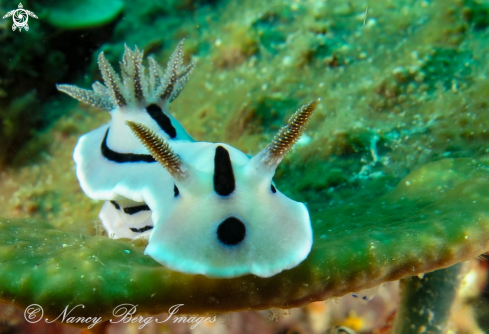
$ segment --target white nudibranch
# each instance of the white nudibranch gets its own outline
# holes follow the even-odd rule
[[[95,81],[92,91],[69,85],[57,85],[58,89],[80,101],[110,112],[112,121],[80,137],[74,151],[77,177],[84,192],[91,198],[105,201],[99,216],[110,238],[150,238],[144,253],[168,268],[190,274],[202,274],[210,277],[227,278],[250,274],[262,277],[270,277],[284,270],[295,267],[307,257],[312,247],[312,230],[308,211],[305,205],[288,198],[275,187],[272,180],[276,167],[300,137],[319,100],[308,103],[299,109],[279,131],[271,143],[255,156],[251,157],[227,144],[194,141],[169,112],[169,103],[175,99],[184,87],[195,64],[183,65],[183,40],[173,53],[165,71],[150,56],[148,72],[142,64],[143,52],[137,49],[133,51],[126,47],[121,64],[121,77],[117,74],[101,52],[98,61],[105,85]]]

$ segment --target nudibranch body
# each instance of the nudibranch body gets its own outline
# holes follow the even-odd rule
[[[58,89],[81,101],[111,112],[111,122],[81,137],[74,151],[74,158],[77,168],[77,176],[83,190],[90,198],[104,200],[126,198],[136,202],[143,202],[139,192],[135,192],[130,189],[124,189],[124,180],[131,176],[140,174],[139,169],[146,163],[156,162],[127,126],[125,121],[135,121],[143,123],[162,137],[172,141],[193,141],[176,119],[168,111],[169,103],[177,97],[188,79],[195,63],[186,67],[182,66],[183,52],[183,40],[172,55],[168,67],[164,73],[153,58],[148,58],[151,67],[149,79],[147,78],[142,62],[142,52],[137,49],[133,52],[127,46],[121,65],[123,81],[105,58],[104,54],[100,53],[98,61],[106,87],[97,81],[93,85],[93,92],[70,85],[57,85]]]
[[[69,85],[59,85],[58,89],[81,101],[109,111],[112,115],[109,123],[81,137],[74,152],[78,179],[83,190],[89,197],[106,201],[100,213],[100,218],[110,237],[119,238],[150,237],[144,253],[171,269],[191,274],[201,274],[212,277],[228,278],[247,274],[268,277],[296,266],[306,258],[312,248],[312,231],[308,211],[304,204],[294,201],[278,191],[272,182],[276,167],[299,138],[318,101],[306,104],[295,113],[267,147],[252,157],[225,143],[195,142],[169,112],[169,103],[179,95],[195,64],[183,66],[183,47],[181,42],[173,54],[165,72],[150,58],[149,77],[142,63],[142,52],[126,48],[121,65],[122,80],[101,53],[99,63],[105,85],[97,82],[93,85],[93,92]]]

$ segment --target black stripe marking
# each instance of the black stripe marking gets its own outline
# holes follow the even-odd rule
[[[123,209],[124,213],[131,215],[135,214],[141,211],[148,211],[151,209],[146,205],[141,205],[139,206],[127,207]]]
[[[110,203],[116,208],[114,209],[120,210],[120,206],[117,202],[113,201],[110,201]]]
[[[111,150],[107,145],[107,140],[109,129],[107,130],[101,145],[101,152],[104,157],[111,161],[119,163],[136,162],[143,162],[152,163],[157,161],[150,155],[146,154],[121,153]]]
[[[150,230],[154,227],[152,226],[146,225],[145,227],[139,228],[130,228],[131,231],[138,233],[142,233],[148,230]]]
[[[174,186],[174,197],[177,197],[179,194],[179,190],[175,184]]]
[[[155,104],[151,104],[150,106],[146,107],[146,109],[151,118],[160,126],[160,128],[166,132],[170,138],[174,139],[177,135],[176,129],[172,126],[170,118],[166,115],[165,115],[161,108],[157,105]]]
[[[271,189],[272,193],[276,193],[277,191],[274,185],[272,183],[271,185]]]
[[[216,150],[214,162],[215,167],[214,172],[214,189],[219,195],[224,196],[230,195],[234,191],[235,187],[235,180],[232,166],[230,158],[229,153],[224,147],[218,146]]]

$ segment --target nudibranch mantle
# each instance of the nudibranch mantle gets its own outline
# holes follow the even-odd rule
[[[105,85],[96,82],[91,91],[68,85],[58,85],[58,89],[81,101],[111,112],[111,121],[81,137],[74,151],[78,179],[83,190],[89,197],[105,201],[99,216],[109,236],[115,238],[149,238],[145,253],[168,268],[190,274],[202,274],[210,277],[227,278],[250,274],[269,277],[298,265],[308,256],[312,246],[312,230],[308,211],[305,205],[294,201],[278,191],[272,181],[277,166],[298,139],[317,105],[318,100],[305,105],[294,114],[266,148],[251,158],[232,146],[221,143],[196,142],[169,112],[169,103],[176,98],[187,81],[194,65],[183,66],[183,40],[173,53],[165,72],[149,57],[149,78],[142,63],[142,51],[126,48],[121,65],[122,80],[101,53],[99,63]]]
[[[179,193],[174,199],[170,209],[148,202],[149,207],[154,207],[152,218],[157,222],[151,235],[145,253],[174,270],[195,273],[204,273],[209,276],[222,277],[231,277],[251,273],[265,278],[283,270],[294,267],[308,256],[312,243],[312,234],[308,212],[304,204],[293,201],[277,190],[272,184],[272,175],[258,174],[253,158],[249,159],[244,153],[228,145],[206,143],[195,156],[184,154],[179,155],[189,169],[188,180],[174,180]],[[235,188],[229,195],[220,195],[216,193],[217,184],[214,180],[216,166],[212,169],[219,151],[228,152],[230,164],[234,180],[226,180],[224,184]],[[243,224],[242,234],[235,231],[233,235],[216,237],[216,231],[227,224],[231,226]],[[182,247],[182,245],[198,245],[198,247]],[[175,152],[179,152],[179,145],[175,145]]]

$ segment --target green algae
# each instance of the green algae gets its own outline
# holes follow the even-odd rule
[[[470,63],[474,61],[469,51],[461,51],[452,49],[436,48],[430,54],[425,57],[425,60],[421,70],[427,77],[425,81],[429,88],[428,90],[432,92],[436,89],[436,84],[441,83],[445,89],[449,89],[452,87],[454,80],[457,80],[458,85],[467,85],[471,71]]]
[[[481,1],[471,0],[464,0],[463,2],[464,6],[462,12],[462,17],[466,20],[468,24],[473,25],[476,30],[481,30],[487,28],[489,25],[489,5]]]
[[[181,310],[186,313],[206,313],[264,309],[272,307],[290,308],[364,289],[384,282],[443,268],[474,257],[489,250],[489,163],[462,158],[441,160],[426,165],[406,176],[391,193],[376,199],[365,198],[363,203],[346,203],[331,210],[317,204],[310,207],[315,237],[313,249],[307,260],[295,268],[266,279],[251,275],[230,279],[212,279],[199,275],[188,275],[168,270],[143,254],[145,245],[137,241],[120,240],[57,229],[48,224],[27,220],[2,220],[0,224],[0,299],[24,307],[33,303],[42,305],[47,316],[58,316],[67,305],[83,304],[86,308],[75,311],[77,316],[95,315],[110,318],[113,308],[123,303],[138,304],[138,312],[154,314],[166,311],[174,304],[184,304]]]

